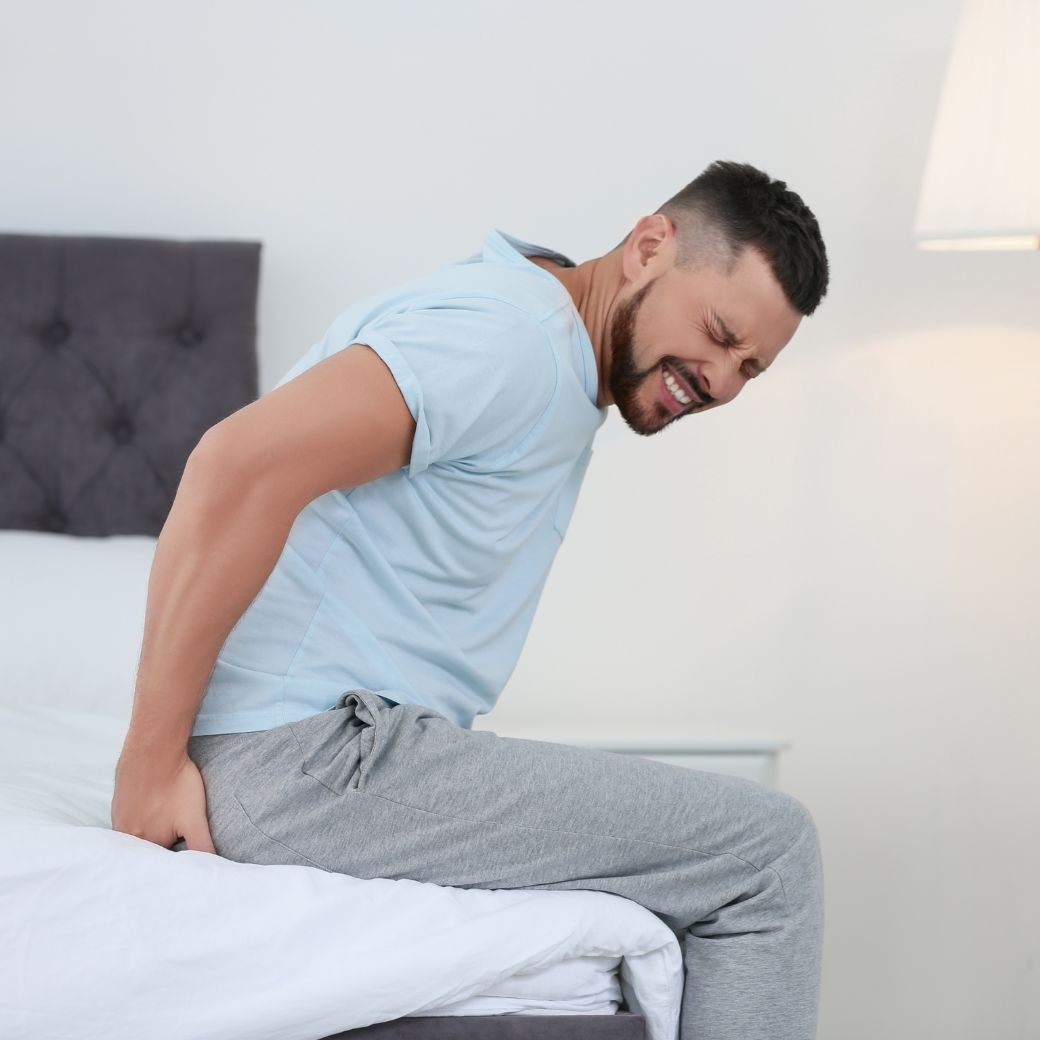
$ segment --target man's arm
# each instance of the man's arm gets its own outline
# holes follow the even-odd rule
[[[158,540],[149,579],[143,640],[130,723],[116,771],[111,826],[169,848],[182,836],[188,848],[213,852],[201,775],[187,754],[187,745],[202,696],[220,650],[234,625],[259,592],[282,552],[295,518],[306,504],[331,489],[361,485],[408,464],[416,424],[389,369],[370,347],[355,343],[310,368],[210,428],[190,455],[170,512]]]

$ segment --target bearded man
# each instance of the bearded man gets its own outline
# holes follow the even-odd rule
[[[209,429],[192,453],[155,551],[132,718],[116,773],[112,826],[169,848],[186,847],[252,863],[309,865],[362,878],[403,878],[458,887],[600,890],[635,900],[665,921],[682,941],[686,976],[680,1023],[682,1040],[807,1040],[815,1035],[822,953],[823,881],[819,840],[810,811],[794,797],[755,782],[624,755],[472,730],[474,717],[490,712],[517,662],[548,573],[568,525],[599,429],[613,404],[634,433],[647,436],[736,398],[748,381],[764,374],[826,293],[829,266],[817,221],[799,196],[751,165],[718,161],[633,228],[612,251],[579,264],[555,250],[492,230],[479,252],[348,307],[272,390]]]

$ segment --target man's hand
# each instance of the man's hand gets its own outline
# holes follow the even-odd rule
[[[222,646],[275,567],[298,513],[312,500],[334,489],[358,486],[398,470],[409,463],[416,423],[389,367],[369,345],[355,342],[331,355],[207,429],[187,460],[171,509],[160,533],[149,579],[144,632],[130,724],[117,767],[111,810],[112,828],[172,849],[181,837],[189,850],[215,852],[209,830],[203,777],[186,752],[195,718]]]
[[[182,837],[188,849],[216,853],[208,826],[205,786],[199,769],[186,752],[172,760],[155,758],[142,749],[125,746],[116,767],[115,786],[111,809],[112,829],[146,839],[166,848],[171,848]]]

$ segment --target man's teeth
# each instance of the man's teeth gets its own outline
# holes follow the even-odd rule
[[[669,374],[665,372],[663,377],[667,387],[672,394],[681,404],[686,405],[690,403],[692,399],[682,390],[676,380]]]

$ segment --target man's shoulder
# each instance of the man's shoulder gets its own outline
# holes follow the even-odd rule
[[[520,321],[524,317],[536,323],[543,323],[569,301],[567,290],[551,276],[532,265],[524,265],[482,262],[460,262],[447,265],[429,274],[402,284],[397,291],[386,295],[391,299],[408,303],[413,307],[435,306],[456,301],[500,315],[506,320]]]
[[[389,341],[397,351],[415,359],[415,364],[493,366],[508,370],[531,390],[531,381],[539,382],[541,394],[551,393],[565,344],[560,341],[560,322],[552,318],[570,297],[555,294],[546,274],[537,268],[506,264],[458,262],[405,282],[376,295],[356,301],[339,314],[327,328],[321,342],[289,373],[353,342]]]
[[[480,264],[458,264],[405,284],[383,296],[364,309],[352,338],[362,342],[380,334],[389,339],[401,350],[419,355],[430,364],[454,364],[508,370],[531,391],[534,383],[548,383],[541,392],[550,394],[556,378],[558,346],[554,341],[554,324],[549,320],[561,304],[540,286],[531,284],[528,276],[512,274],[506,265]],[[507,270],[488,271],[496,266]]]

